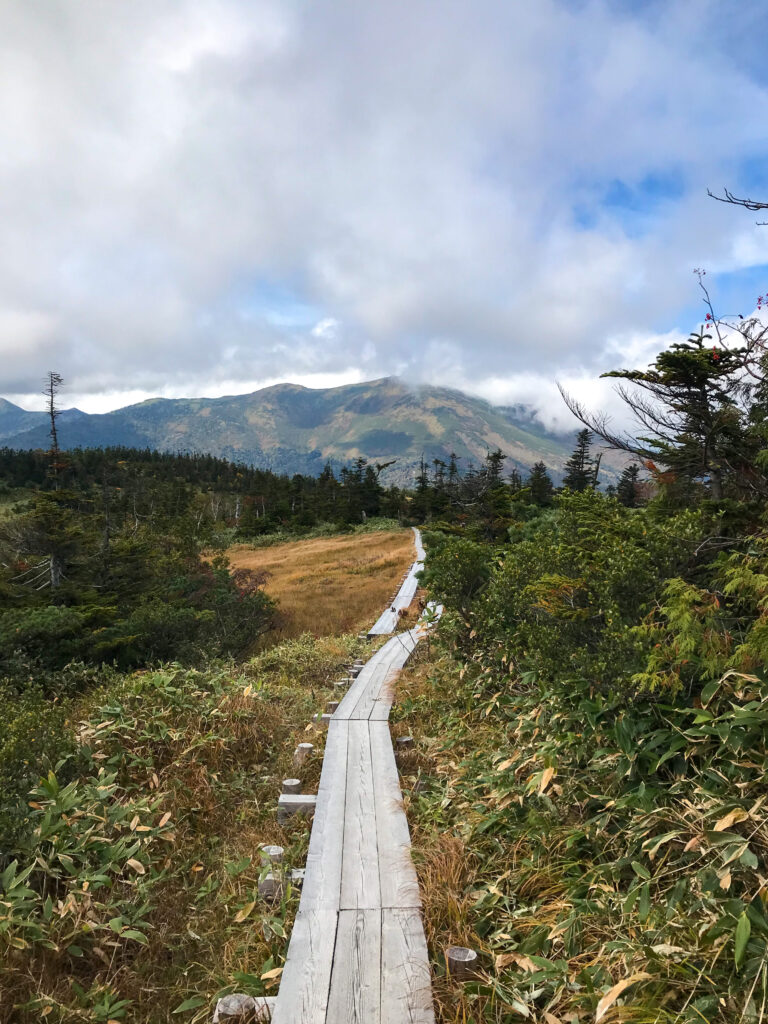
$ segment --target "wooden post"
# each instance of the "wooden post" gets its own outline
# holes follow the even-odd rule
[[[475,980],[480,976],[478,961],[478,955],[474,950],[464,947],[458,947],[452,946],[447,949],[445,954],[448,973],[452,980],[461,982]]]
[[[396,738],[395,742],[397,750],[401,751],[413,749],[415,745],[414,740],[412,736],[401,736]]]
[[[313,752],[314,746],[312,743],[302,742],[297,747],[293,756],[293,766],[296,768],[302,767]]]
[[[255,997],[239,993],[235,993],[223,997],[218,1000],[213,1018],[213,1024],[225,1021],[247,1020],[267,1024],[271,1019],[276,997]]]
[[[281,897],[283,889],[282,877],[276,877],[270,870],[265,877],[258,882],[258,891],[260,896],[267,901],[275,901]]]
[[[275,845],[262,846],[260,851],[262,864],[278,864],[282,863],[284,851],[283,847]]]
[[[340,701],[328,701],[326,705],[326,712],[331,715],[335,713],[339,706]]]
[[[299,794],[301,791],[302,783],[300,779],[294,778],[283,779],[282,786],[282,794]]]

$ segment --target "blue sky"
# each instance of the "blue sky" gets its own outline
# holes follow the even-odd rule
[[[748,314],[768,287],[768,229],[755,226],[756,215],[709,200],[706,188],[768,198],[768,69],[764,58],[768,5],[707,0],[538,0],[534,5],[482,0],[322,0],[181,0],[170,6],[147,0],[50,0],[44,7],[8,0],[0,14],[0,393],[31,408],[48,368],[64,374],[69,402],[97,412],[152,395],[211,395],[246,391],[285,379],[322,387],[391,374],[464,388],[494,400],[531,402],[552,425],[568,422],[554,388],[558,377],[587,400],[614,408],[598,373],[617,365],[642,362],[698,324],[703,312],[693,267],[704,267],[717,310]]]

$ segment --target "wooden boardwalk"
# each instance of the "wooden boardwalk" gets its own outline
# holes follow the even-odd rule
[[[414,539],[416,550],[416,560],[412,565],[406,578],[402,584],[392,605],[385,610],[368,632],[368,637],[392,634],[397,628],[399,619],[398,612],[409,607],[417,590],[418,584],[416,574],[423,569],[423,562],[425,554],[422,543],[420,531],[414,527]]]
[[[273,1024],[434,1024],[429,964],[421,916],[418,884],[410,853],[410,839],[388,725],[394,680],[427,629],[421,626],[391,638],[367,663],[345,695],[328,726],[328,733],[301,898],[272,1019]]]

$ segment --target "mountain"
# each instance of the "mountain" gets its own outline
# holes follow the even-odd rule
[[[412,483],[420,458],[447,460],[453,450],[461,458],[460,467],[481,463],[489,449],[501,448],[508,456],[507,469],[515,465],[525,472],[537,460],[543,460],[557,478],[573,447],[573,439],[548,434],[523,407],[497,407],[456,390],[426,385],[411,388],[398,378],[392,377],[329,389],[311,389],[291,384],[279,384],[250,394],[210,399],[152,399],[105,414],[87,414],[74,410],[63,413],[59,421],[59,444],[64,448],[118,445],[162,450],[204,452],[280,472],[318,474],[328,460],[336,469],[360,456],[375,462],[398,460],[383,478],[389,483]],[[25,416],[43,418],[0,438],[4,444],[16,448],[48,447],[46,414],[17,411]]]
[[[45,412],[30,412],[0,397],[0,444],[17,434],[43,424],[48,420]]]

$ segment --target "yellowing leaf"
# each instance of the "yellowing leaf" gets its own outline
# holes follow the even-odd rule
[[[127,862],[127,866],[130,866],[137,874],[141,875],[145,875],[145,868],[143,864],[139,861],[131,857]]]
[[[510,965],[513,964],[519,967],[523,970],[532,972],[537,970],[536,966],[530,958],[522,954],[511,952],[497,955],[495,959],[495,965],[497,970],[501,970]]]
[[[505,760],[496,766],[496,771],[504,771],[508,769],[514,762],[514,757],[509,759]]]
[[[249,683],[245,688],[243,692],[243,696],[247,697],[251,694],[253,690],[253,686]]]
[[[282,966],[270,970],[261,975],[261,980],[267,980],[279,977],[283,970]]]
[[[727,814],[715,824],[713,831],[718,832],[727,830],[733,824],[746,820],[748,817],[748,813],[741,808],[737,808]]]
[[[256,901],[252,901],[241,908],[241,910],[234,916],[234,923],[240,923],[246,919],[251,913],[256,905]]]
[[[595,1016],[595,1024],[599,1022],[608,1010],[624,992],[628,988],[637,982],[652,977],[646,972],[638,972],[620,981],[615,985],[602,997],[597,1006]]]
[[[725,891],[729,889],[731,884],[732,878],[730,870],[727,870],[720,878],[719,884],[721,889]]]
[[[169,811],[164,813],[159,822],[157,827],[163,827],[170,820],[171,816],[171,812]]]
[[[550,767],[545,769],[543,773],[540,781],[538,790],[539,794],[543,794],[551,781],[555,774],[555,767]]]
[[[140,821],[140,817],[137,815],[135,815],[131,822],[129,827],[131,831],[135,830],[138,825]]]
[[[146,832],[151,831],[151,827],[144,825],[140,825],[136,827],[135,831],[138,832]]]

